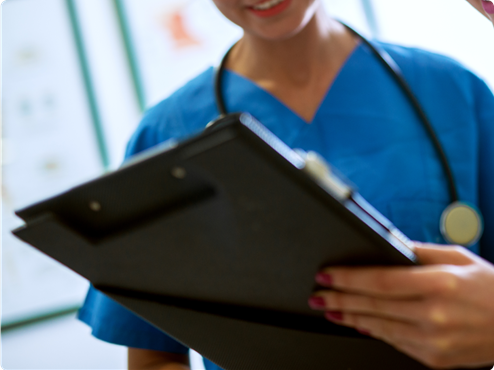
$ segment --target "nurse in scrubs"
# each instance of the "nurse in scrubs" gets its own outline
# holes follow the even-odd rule
[[[382,65],[362,42],[324,12],[321,0],[213,0],[221,12],[246,31],[228,58],[223,87],[227,111],[248,111],[289,146],[318,152],[356,184],[363,196],[411,238],[424,243],[445,243],[438,229],[439,217],[449,201],[446,182],[434,148],[409,102]],[[309,300],[313,308],[325,310],[327,318],[385,340],[418,360],[434,365],[468,365],[494,362],[494,268],[487,260],[494,261],[494,188],[494,96],[483,81],[454,61],[428,52],[391,45],[381,45],[396,60],[432,122],[450,159],[457,181],[461,199],[477,205],[484,214],[486,232],[481,242],[466,250],[419,244],[417,252],[425,266],[412,269],[364,269],[352,270],[334,269],[322,272],[316,277],[322,286],[339,288],[339,293],[323,290]],[[94,337],[129,347],[129,369],[188,370],[188,349],[92,288],[78,317],[92,327]],[[202,131],[206,124],[218,116],[214,94],[214,71],[211,67],[149,111],[128,144],[127,157],[172,138],[184,138]],[[481,0],[470,0],[485,16],[490,8]],[[205,359],[206,370],[218,370],[217,366]]]

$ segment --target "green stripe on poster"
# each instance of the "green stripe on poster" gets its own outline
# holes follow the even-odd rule
[[[77,306],[65,307],[60,308],[49,312],[39,314],[34,316],[30,316],[23,319],[10,322],[2,323],[1,328],[2,334],[9,331],[31,325],[41,322],[74,314],[81,308],[78,304]]]
[[[144,86],[134,45],[132,40],[130,27],[123,0],[113,0],[114,7],[116,12],[120,30],[124,42],[125,50],[130,69],[135,92],[139,106],[142,112],[146,109],[146,99]]]
[[[75,42],[85,87],[96,137],[102,162],[105,170],[109,169],[109,159],[108,150],[105,141],[101,119],[97,103],[96,96],[90,73],[89,63],[85,49],[79,20],[76,9],[75,0],[65,0],[65,1],[69,15],[70,22]]]

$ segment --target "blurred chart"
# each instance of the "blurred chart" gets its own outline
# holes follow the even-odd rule
[[[61,0],[23,0],[3,3],[3,76],[3,133],[2,234],[2,321],[3,325],[62,308],[79,304],[84,298],[87,282],[76,274],[27,245],[16,240],[9,231],[20,223],[13,214],[14,210],[65,190],[70,187],[101,174],[103,170],[89,110],[65,3]]]
[[[209,0],[123,0],[132,42],[134,46],[145,91],[147,107],[153,105],[169,95],[179,87],[211,65],[216,64],[228,47],[241,37],[242,31],[223,17]]]

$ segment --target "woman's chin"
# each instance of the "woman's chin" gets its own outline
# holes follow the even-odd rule
[[[281,41],[289,39],[299,34],[316,18],[318,9],[323,13],[323,8],[316,6],[320,3],[314,3],[311,7],[297,11],[294,10],[286,14],[282,19],[274,20],[272,22],[268,22],[265,20],[260,22],[258,19],[250,19],[245,25],[244,30],[246,34],[250,34],[262,39],[270,41]],[[326,17],[325,12],[323,17]]]
[[[262,33],[258,33],[252,34],[251,32],[251,35],[256,37],[256,38],[264,40],[273,42],[282,41],[289,39],[294,36],[296,32],[285,33],[271,32],[264,32]]]
[[[289,39],[296,35],[304,28],[305,24],[295,23],[297,24],[275,25],[268,25],[261,27],[253,27],[249,29],[244,29],[245,33],[267,41],[281,41]]]

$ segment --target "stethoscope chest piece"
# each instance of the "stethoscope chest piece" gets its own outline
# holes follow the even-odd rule
[[[448,206],[443,212],[441,217],[440,224],[441,232],[446,241],[452,244],[460,245],[468,247],[478,242],[482,235],[483,231],[483,221],[479,211],[472,206],[464,202],[456,201]]]

